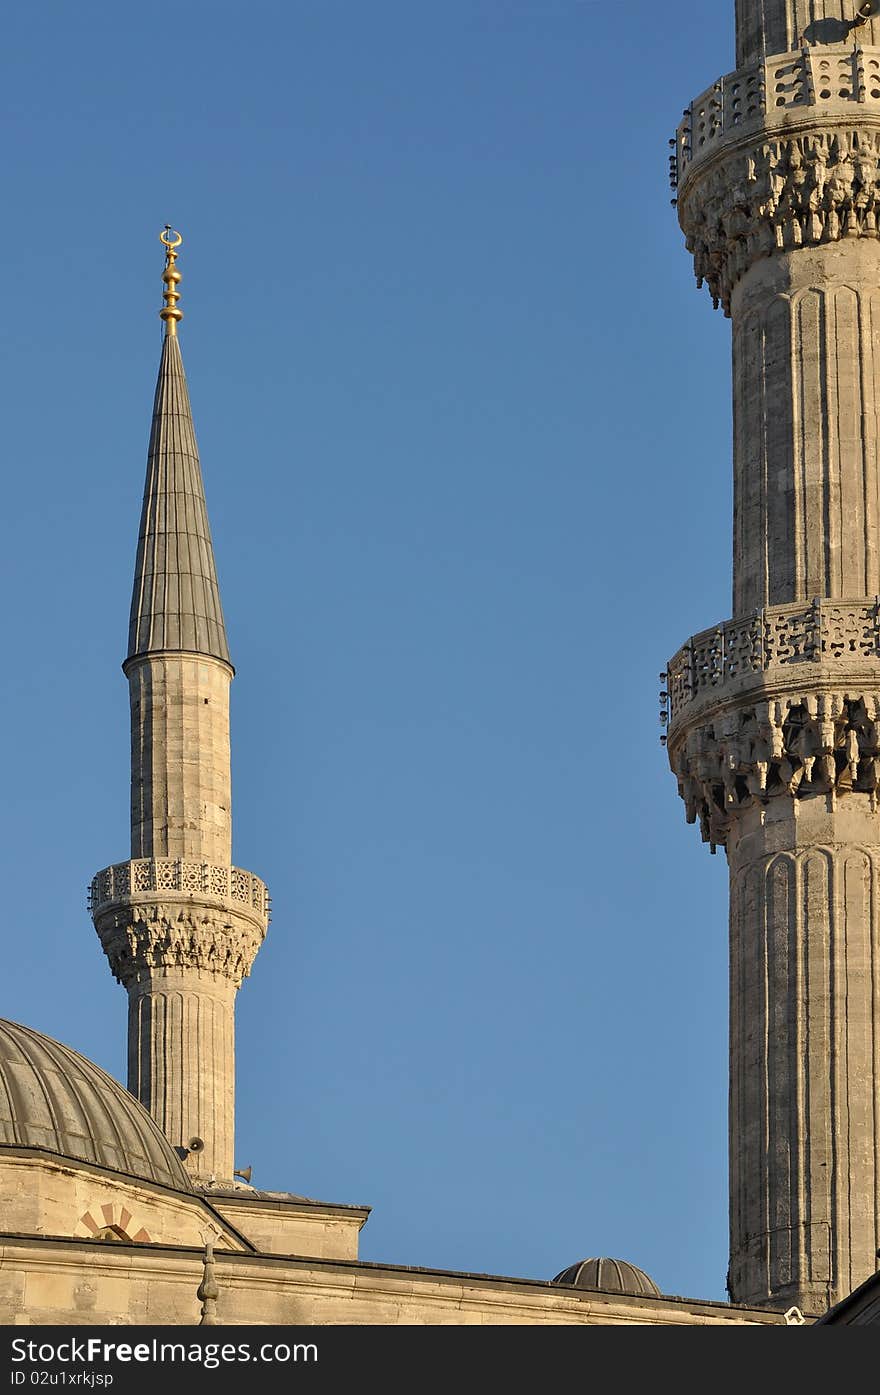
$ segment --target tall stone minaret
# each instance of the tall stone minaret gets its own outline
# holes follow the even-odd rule
[[[231,865],[231,800],[228,689],[232,676],[195,436],[177,332],[180,319],[177,259],[180,236],[166,228],[163,319],[165,330],[153,413],[124,672],[129,681],[131,722],[131,859],[101,871],[90,885],[90,911],[114,975],[129,995],[128,1088],[151,1113],[198,1182],[232,1182],[234,1169],[234,999],[268,928],[268,895],[262,880]]]
[[[690,820],[699,822],[705,842],[726,849],[730,880],[730,1296],[736,1301],[823,1311],[875,1271],[880,1234],[880,425],[880,22],[875,0],[736,0],[737,67],[691,103],[678,130],[673,168],[680,220],[698,277],[732,322],[734,435],[733,617],[692,638],[670,661],[664,698],[669,758]]]

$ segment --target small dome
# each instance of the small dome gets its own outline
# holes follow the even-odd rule
[[[591,1289],[634,1296],[657,1297],[661,1296],[660,1290],[650,1277],[640,1269],[628,1262],[603,1257],[586,1259],[562,1271],[551,1281],[555,1284],[574,1286],[578,1288]]]
[[[114,1079],[74,1050],[30,1028],[0,1018],[0,1148],[35,1148],[180,1190],[193,1191],[179,1156],[142,1105]]]

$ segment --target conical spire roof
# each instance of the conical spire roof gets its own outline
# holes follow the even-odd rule
[[[158,651],[189,651],[208,655],[230,663],[194,425],[175,322],[182,314],[175,309],[169,319],[166,305],[164,339],[155,396],[130,617],[128,658]],[[180,278],[170,261],[175,281]]]

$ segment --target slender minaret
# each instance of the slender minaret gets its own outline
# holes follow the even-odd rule
[[[692,638],[670,662],[663,697],[669,758],[690,820],[699,822],[705,842],[726,848],[730,879],[730,1297],[736,1302],[796,1306],[819,1313],[874,1272],[880,1235],[880,458],[878,451],[880,364],[880,22],[874,0],[737,0],[737,70],[716,82],[684,111],[672,164],[679,217],[698,277],[732,321],[734,435],[733,617]]]
[[[234,1168],[234,999],[267,930],[269,896],[260,878],[231,866],[231,800],[228,690],[234,672],[229,658],[197,448],[177,332],[180,319],[177,258],[181,237],[166,227],[163,319],[165,330],[155,398],[131,608],[128,652],[123,668],[129,682],[131,723],[131,859],[101,871],[90,885],[90,911],[113,973],[129,994],[128,1085],[180,1152],[195,1180],[232,1183]]]

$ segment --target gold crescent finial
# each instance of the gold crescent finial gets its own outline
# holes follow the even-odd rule
[[[177,324],[183,317],[183,313],[178,307],[179,293],[177,287],[181,279],[181,274],[176,267],[177,251],[183,240],[181,234],[172,228],[170,224],[166,224],[159,238],[166,250],[165,266],[162,277],[165,287],[163,294],[164,304],[158,315],[165,325],[166,336],[174,336],[177,332]]]
[[[165,226],[164,230],[159,235],[159,239],[170,253],[182,244],[182,235],[178,232],[172,229],[170,224]]]

